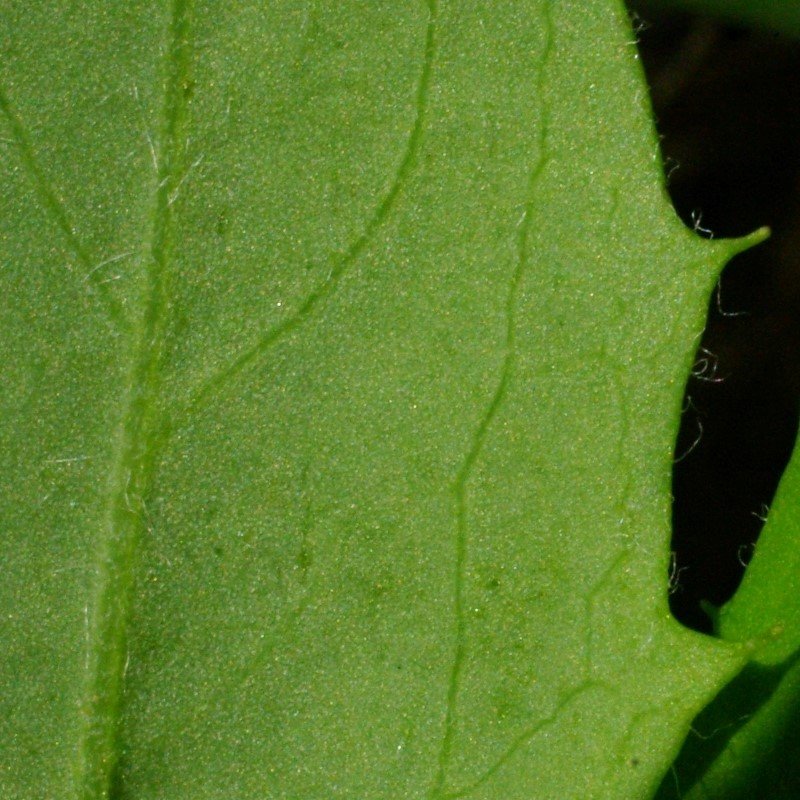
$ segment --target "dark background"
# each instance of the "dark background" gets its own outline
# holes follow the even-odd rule
[[[700,631],[711,632],[711,620],[701,607],[702,599],[718,607],[730,598],[738,586],[796,438],[800,395],[800,196],[800,43],[776,33],[743,29],[711,18],[656,12],[642,2],[629,3],[649,84],[673,203],[686,225],[710,230],[715,237],[742,236],[765,224],[773,230],[771,240],[735,258],[727,267],[709,307],[707,326],[687,388],[673,476],[673,562],[670,578],[670,607],[679,621]]]

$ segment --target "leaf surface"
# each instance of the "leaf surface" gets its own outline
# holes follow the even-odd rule
[[[666,600],[671,460],[683,387],[711,286],[721,265],[741,244],[703,242],[682,227],[668,205],[627,20],[616,2],[211,3],[86,2],[7,5],[0,15],[0,97],[3,393],[0,436],[3,464],[0,701],[0,792],[4,798],[392,798],[631,798],[651,795],[697,711],[742,664],[744,649],[683,631],[669,616]]]

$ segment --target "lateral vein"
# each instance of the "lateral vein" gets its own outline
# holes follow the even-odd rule
[[[12,137],[9,143],[15,145],[22,165],[29,177],[42,208],[55,224],[68,248],[83,268],[88,271],[86,277],[107,306],[111,320],[123,330],[127,329],[128,322],[121,304],[114,296],[106,284],[98,279],[91,255],[79,238],[64,206],[37,157],[33,143],[24,123],[12,107],[4,89],[0,85],[0,110],[7,121]]]
[[[423,59],[415,97],[415,114],[404,152],[389,188],[360,235],[334,265],[326,280],[310,293],[294,313],[263,334],[257,342],[242,352],[198,389],[178,418],[178,422],[185,422],[191,415],[204,407],[213,395],[244,370],[259,359],[278,341],[297,327],[332,295],[341,279],[351,266],[362,254],[378,231],[390,216],[417,162],[423,136],[429,98],[431,77],[436,53],[436,22],[438,11],[438,0],[427,0],[428,14]]]
[[[465,588],[468,541],[468,485],[484,446],[490,429],[505,399],[514,368],[518,294],[530,252],[529,239],[535,199],[535,188],[548,162],[547,143],[550,109],[544,98],[542,104],[542,118],[538,128],[537,155],[527,179],[525,208],[517,229],[516,246],[517,256],[506,297],[505,310],[506,327],[502,361],[496,387],[485,412],[478,424],[469,449],[455,477],[452,488],[455,508],[456,526],[454,589],[455,644],[447,691],[444,730],[438,757],[437,769],[429,796],[430,800],[443,797],[447,779],[447,771],[453,748],[457,719],[457,708],[466,654]],[[544,3],[545,35],[538,80],[538,94],[545,98],[544,72],[553,46],[553,24],[550,7]]]

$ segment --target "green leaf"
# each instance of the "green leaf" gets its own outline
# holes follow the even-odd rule
[[[671,462],[682,392],[710,289],[724,260],[745,245],[702,241],[681,226],[668,204],[627,19],[618,2],[384,3],[101,3],[7,5],[0,16],[4,56],[0,70],[3,407],[0,422],[3,465],[0,702],[0,793],[5,798],[415,798],[646,797],[655,790],[696,713],[742,665],[748,647],[714,641],[684,630],[669,617],[666,600]]]
[[[796,452],[784,475],[753,558],[738,593],[720,612],[719,633],[726,639],[748,642],[754,649],[753,661],[700,715],[673,769],[683,790],[680,797],[716,800],[733,800],[749,798],[795,798],[800,790],[800,773],[797,766],[800,699],[800,594],[798,590],[800,555],[797,545],[800,534],[800,459]],[[660,796],[675,797],[675,789],[666,780]]]

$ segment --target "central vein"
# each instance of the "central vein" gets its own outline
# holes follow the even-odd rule
[[[172,247],[173,216],[172,203],[186,160],[185,150],[191,54],[189,35],[190,0],[173,0],[165,63],[165,89],[156,186],[149,239],[144,251],[146,286],[145,298],[132,346],[131,363],[125,386],[125,403],[118,431],[109,486],[103,535],[96,561],[96,576],[90,603],[86,608],[86,682],[83,705],[84,729],[77,766],[76,782],[81,800],[100,800],[112,795],[118,758],[118,731],[127,658],[127,630],[130,613],[137,549],[148,527],[146,504],[151,492],[161,428],[159,401],[162,360],[168,317],[167,273]]]

